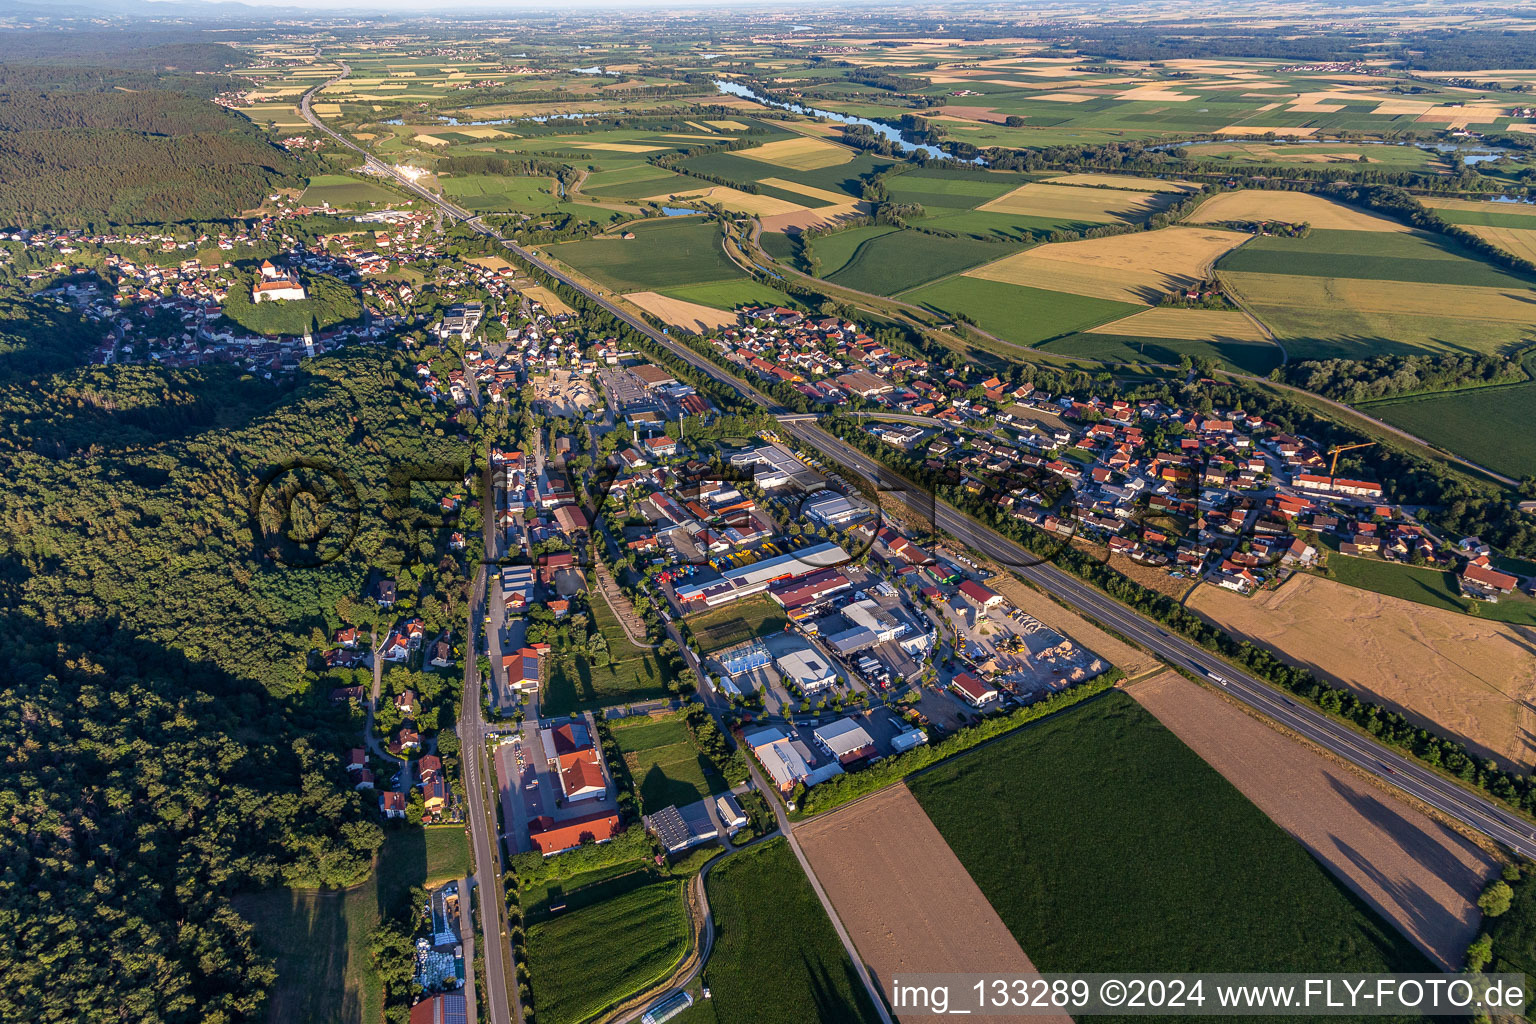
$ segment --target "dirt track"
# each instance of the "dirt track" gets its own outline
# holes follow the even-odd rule
[[[1276,823],[1296,837],[1341,880],[1445,967],[1457,968],[1482,919],[1474,901],[1496,866],[1490,857],[1464,839],[1302,743],[1262,723],[1216,693],[1170,671],[1131,686],[1128,692]]]
[[[1221,626],[1261,644],[1335,682],[1460,738],[1478,751],[1528,770],[1536,763],[1536,715],[1530,709],[1536,695],[1536,629],[1483,620],[1353,588],[1316,576],[1298,576],[1275,591],[1247,598],[1204,584],[1190,598],[1188,606]]]
[[[891,978],[908,972],[1029,973],[1036,969],[905,785],[898,784],[796,828],[794,833],[860,953],[889,999]],[[1066,1017],[986,1017],[988,1021],[1070,1022]],[[933,1020],[932,1016],[906,1016],[906,1021]]]

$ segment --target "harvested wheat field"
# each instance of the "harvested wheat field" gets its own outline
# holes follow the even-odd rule
[[[1495,203],[1487,201],[1463,200],[1431,196],[1425,196],[1420,200],[1425,206],[1433,208],[1475,212],[1522,215],[1532,216],[1532,224],[1536,226],[1536,204],[1512,203]]]
[[[868,215],[872,209],[869,203],[859,201],[833,206],[802,209],[794,212],[761,217],[763,231],[793,233],[814,227],[832,226],[845,220]]]
[[[625,299],[669,324],[700,334],[734,325],[738,320],[734,313],[687,301],[673,298],[649,291],[626,293]]]
[[[1233,272],[1222,275],[1245,300],[1259,306],[1283,306],[1314,310],[1333,309],[1367,313],[1385,313],[1451,317],[1468,320],[1507,322],[1529,322],[1532,318],[1532,301],[1536,293],[1526,289],[1415,282],[1406,282],[1245,272]]]
[[[824,202],[839,205],[846,205],[854,201],[848,193],[835,192],[775,177],[759,179],[758,184],[801,195]]]
[[[1175,307],[1156,307],[1110,323],[1087,329],[1086,333],[1210,341],[1263,342],[1267,340],[1259,326],[1243,312],[1232,310],[1183,309]]]
[[[1095,173],[1075,173],[1049,179],[1049,184],[1109,187],[1141,191],[1182,193],[1199,191],[1202,186],[1197,183],[1179,180],[1163,180],[1122,175]]]
[[[541,285],[518,286],[521,293],[529,299],[540,302],[545,311],[552,315],[567,314],[574,314],[574,310],[565,303],[550,289]]]
[[[1106,299],[1147,304],[1155,303],[1163,294],[1187,286],[1206,276],[1215,260],[1248,239],[1246,234],[1214,229],[1177,226],[1163,229],[1096,239],[1041,245],[969,271],[964,276]]]
[[[512,269],[511,264],[500,256],[487,256],[468,259],[467,262],[482,268],[498,272]]]
[[[1202,203],[1191,216],[1191,221],[1201,223],[1274,220],[1290,223],[1309,223],[1314,229],[1407,232],[1409,228],[1400,222],[1314,195],[1297,192],[1247,189],[1218,194]]]
[[[1145,219],[1166,204],[1167,198],[1150,191],[1137,191],[1039,183],[1029,183],[978,207],[982,211],[1091,223],[1128,223]]]
[[[1213,135],[1258,136],[1266,135],[1307,137],[1319,130],[1315,127],[1271,126],[1233,125],[1218,129]]]
[[[571,145],[576,148],[608,152],[631,153],[647,153],[656,152],[666,147],[632,143],[620,143],[588,142],[571,139]]]
[[[890,1002],[892,978],[901,974],[965,972],[1034,973],[1034,966],[906,786],[898,784],[795,828],[795,836],[858,950]],[[1066,1015],[1050,1018],[987,1018],[991,1020],[1071,1020]]]
[[[1532,220],[1533,228],[1515,228],[1467,225],[1466,229],[1511,254],[1529,261],[1536,262],[1536,220]]]
[[[1277,589],[1248,599],[1209,584],[1198,588],[1186,606],[1227,630],[1266,646],[1289,661],[1466,742],[1472,749],[1528,772],[1536,762],[1536,715],[1525,706],[1536,697],[1536,629],[1486,621],[1347,586],[1321,577],[1299,575]]]
[[[1482,920],[1474,900],[1497,865],[1492,858],[1465,839],[1302,742],[1266,725],[1223,697],[1171,671],[1128,687],[1128,692],[1191,749],[1225,777],[1274,822],[1297,839],[1339,879],[1447,969],[1457,969]]]
[[[775,141],[753,148],[735,151],[733,155],[795,170],[809,170],[840,165],[851,161],[853,157],[852,151],[814,137],[802,137]]]
[[[732,212],[764,216],[801,212],[806,207],[771,196],[747,193],[728,186],[715,185],[691,190],[646,197],[643,202],[668,203],[672,201],[700,200],[718,205]]]
[[[1134,678],[1162,665],[1156,657],[1113,636],[1073,611],[1063,607],[996,565],[988,564],[996,573],[986,584],[1017,608],[1120,668],[1127,678]]]

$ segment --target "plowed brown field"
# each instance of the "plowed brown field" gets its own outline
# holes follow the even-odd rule
[[[909,973],[948,972],[1033,973],[1032,963],[905,785],[898,784],[796,828],[795,835],[858,950],[890,1001],[892,978]],[[1070,1022],[1070,1016],[1052,1017],[988,1017],[987,1021]],[[903,1020],[931,1020],[931,1016],[917,1015]]]
[[[1215,693],[1171,671],[1129,687],[1127,691],[1270,818],[1293,835],[1350,888],[1447,968],[1457,968],[1482,919],[1475,900],[1496,866],[1492,858],[1466,840],[1295,739],[1274,730]]]

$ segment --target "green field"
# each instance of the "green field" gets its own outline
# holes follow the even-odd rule
[[[736,280],[707,282],[657,289],[661,294],[721,309],[732,310],[745,305],[798,307],[798,303],[788,295],[752,279],[743,278]]]
[[[938,766],[910,783],[915,796],[1038,969],[1045,971],[1429,971],[1425,956],[1327,872],[1310,854],[1126,694],[1115,691]]]
[[[697,180],[645,163],[639,163],[596,172],[589,175],[581,186],[580,193],[602,198],[629,199],[642,199],[698,184]]]
[[[697,614],[685,620],[700,646],[701,653],[708,654],[754,637],[782,630],[787,620],[781,607],[764,593]]]
[[[579,655],[553,664],[541,701],[541,712],[556,718],[579,711],[667,696],[666,682],[672,677],[650,648],[637,648],[630,642],[617,618],[598,591],[589,594],[594,624],[607,636],[611,660],[607,666],[595,666],[584,656]]]
[[[1217,264],[1220,270],[1319,277],[1351,278],[1424,283],[1452,284],[1527,290],[1534,282],[1499,269],[1449,239],[1423,232],[1313,230],[1307,238],[1259,236],[1226,254]]]
[[[1461,225],[1528,229],[1536,228],[1536,206],[1526,206],[1511,209],[1516,205],[1489,202],[1486,210],[1466,210],[1434,208],[1433,212],[1446,222]]]
[[[678,285],[745,278],[744,274],[722,251],[720,229],[713,221],[687,216],[632,225],[635,239],[595,238],[550,246],[549,253],[614,291],[626,292],[658,289]]]
[[[277,976],[269,995],[267,1019],[272,1024],[375,1024],[383,1019],[383,988],[370,960],[367,943],[383,912],[391,911],[412,887],[437,884],[468,875],[471,867],[468,838],[461,825],[389,830],[373,876],[346,892],[276,889],[238,898],[237,909],[254,927],[261,952],[274,960]]]
[[[1177,155],[1192,162],[1218,161],[1235,167],[1276,166],[1314,167],[1337,163],[1348,167],[1360,163],[1351,154],[1365,156],[1369,166],[1394,170],[1440,170],[1444,167],[1436,153],[1410,145],[1381,145],[1350,143],[1292,143],[1212,142],[1182,147],[1175,151]],[[1319,161],[1318,156],[1334,157],[1333,161]]]
[[[1369,414],[1477,463],[1518,479],[1536,474],[1536,381],[1498,387],[1482,388],[1371,403],[1364,407]]]
[[[1329,555],[1328,565],[1332,579],[1347,585],[1428,606],[1475,616],[1479,618],[1522,625],[1536,625],[1536,601],[1517,595],[1506,597],[1495,603],[1472,600],[1461,595],[1455,573],[1447,570],[1421,568],[1376,558],[1344,556],[1335,552]]]
[[[1483,320],[1456,316],[1454,309],[1441,316],[1401,313],[1362,311],[1338,303],[1321,301],[1311,278],[1277,275],[1271,281],[1293,280],[1305,286],[1294,294],[1280,294],[1267,285],[1261,300],[1251,294],[1255,281],[1265,281],[1239,273],[1224,276],[1249,311],[1271,329],[1292,360],[1340,358],[1365,359],[1378,355],[1414,355],[1429,352],[1505,352],[1528,345],[1533,331],[1526,322]]]
[[[300,201],[305,205],[314,206],[328,204],[334,207],[347,206],[363,203],[387,203],[401,199],[397,194],[380,185],[343,175],[323,174],[310,179]]]
[[[1078,333],[1039,346],[1043,351],[1113,362],[1178,364],[1181,355],[1187,354],[1193,359],[1208,357],[1231,369],[1260,376],[1281,365],[1281,352],[1275,345],[1265,342],[1222,341],[1214,342]]]
[[[1007,341],[1023,346],[1028,346],[1129,315],[1145,307],[1115,301],[1074,295],[966,277],[954,277],[902,295],[903,301],[924,306],[943,314],[963,313],[974,319],[981,328]]]
[[[469,175],[444,178],[441,183],[444,193],[471,212],[548,212],[558,205],[556,196],[552,193],[553,179],[545,177],[533,177],[490,175]]]
[[[574,909],[531,926],[528,931],[528,957],[537,1018],[543,1024],[578,1024],[667,977],[688,950],[690,935],[681,879],[670,879],[642,886],[590,906]]]
[[[823,275],[834,284],[873,294],[893,295],[935,280],[1005,256],[1017,250],[1020,246],[987,241],[966,236],[949,238],[909,229],[869,236],[862,240],[843,265],[832,272],[824,262]]]
[[[784,838],[776,838],[729,856],[712,870],[705,882],[717,931],[715,944],[702,978],[713,996],[673,1019],[678,1024],[873,1024],[878,1018],[821,905]]]
[[[727,152],[707,154],[687,160],[685,166],[689,171],[720,176],[738,183],[756,182],[764,178],[777,178],[835,192],[840,191],[854,198],[860,198],[865,177],[894,165],[893,159],[863,154],[856,155],[848,162],[835,166],[806,170],[778,166]],[[773,192],[770,188],[771,193],[786,198],[794,196],[798,202],[809,203],[807,197],[794,193]]]
[[[610,725],[613,736],[623,752],[641,802],[644,814],[652,814],[669,805],[686,806],[729,788],[696,746],[679,712],[662,718],[643,718],[633,721],[621,720]]]

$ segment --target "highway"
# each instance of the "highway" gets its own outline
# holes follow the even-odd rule
[[[1275,689],[1109,598],[1061,569],[1039,560],[1019,546],[939,500],[922,495],[922,505],[931,504],[935,525],[1037,586],[1157,654],[1166,661],[1206,677],[1226,679],[1224,688],[1239,700],[1332,753],[1451,818],[1526,856],[1536,854],[1536,829],[1476,793],[1422,767],[1317,711],[1292,701]],[[395,178],[403,187],[435,204],[480,233],[497,240],[522,259],[589,298],[623,322],[765,410],[780,416],[787,411],[745,382],[564,274],[539,256],[507,240],[473,216],[404,178],[325,126],[309,111],[310,91],[304,97],[300,108],[310,122],[345,146],[364,155],[372,166]],[[780,427],[806,445],[825,452],[878,487],[916,497],[922,491],[819,427],[809,416],[782,416]]]

